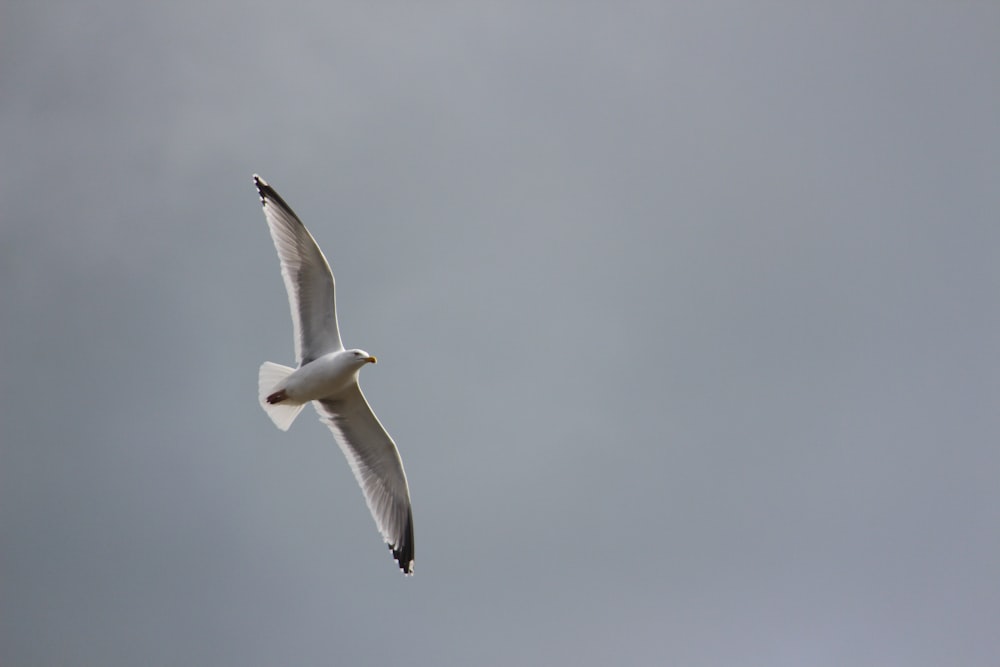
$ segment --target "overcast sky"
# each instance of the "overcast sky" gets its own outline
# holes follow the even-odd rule
[[[0,662],[6,667],[92,666],[473,665],[893,666],[997,665],[1000,642],[1000,5],[990,2],[474,3],[5,2],[0,12]],[[276,256],[250,179],[255,171],[271,182],[311,229],[335,269],[343,340],[380,357],[361,374],[365,393],[400,448],[412,489],[417,575],[404,579],[381,541],[343,455],[310,409],[282,434],[256,404],[256,374],[261,361],[293,362],[292,329]]]

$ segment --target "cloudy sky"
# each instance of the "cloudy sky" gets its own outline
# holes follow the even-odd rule
[[[1000,140],[1000,7],[992,2],[696,3],[483,2],[467,3],[106,2],[4,3],[0,11],[0,661],[4,666],[539,665],[672,664],[698,666],[987,665],[1000,657]],[[291,323],[276,256],[250,178],[255,171],[271,182],[311,228],[335,269],[343,337],[380,358],[361,378],[369,399],[400,447],[411,485],[416,529],[416,576],[402,577],[384,548],[342,454],[310,410],[285,434],[256,405],[256,370],[263,360],[292,362]]]

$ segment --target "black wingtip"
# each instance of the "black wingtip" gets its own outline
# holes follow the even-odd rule
[[[284,209],[293,217],[298,219],[294,212],[291,208],[275,190],[263,179],[258,174],[253,174],[253,180],[259,195],[262,206],[267,206],[268,202],[271,202],[279,207]]]
[[[273,194],[276,194],[266,181],[256,174],[253,174],[253,180],[260,199],[261,205],[266,205],[266,199]]]
[[[398,544],[390,544],[389,546],[394,558],[405,575],[413,575],[414,553],[413,518],[412,520],[412,510],[408,513],[406,526],[403,538]]]

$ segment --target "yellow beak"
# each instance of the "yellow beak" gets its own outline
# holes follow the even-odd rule
[[[367,361],[371,362],[372,364],[376,364],[377,362],[377,360],[375,356],[369,356],[367,359]]]

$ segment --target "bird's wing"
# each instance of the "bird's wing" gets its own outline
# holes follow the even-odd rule
[[[296,358],[300,366],[327,353],[344,349],[341,340],[336,315],[335,282],[327,260],[309,232],[292,210],[271,186],[255,174],[254,181],[259,193],[265,217],[280,260],[281,270],[288,295],[293,323]]]
[[[313,402],[322,421],[328,425],[341,449],[345,455],[362,490],[371,513],[380,532],[392,551],[394,557],[405,574],[412,574],[414,555],[413,524],[408,485],[402,463],[396,446],[371,409],[356,381],[347,389],[335,396]]]

